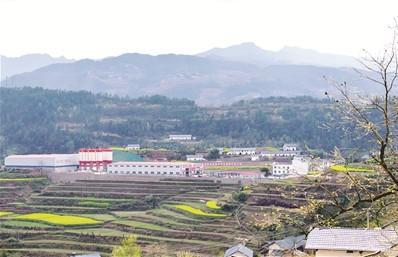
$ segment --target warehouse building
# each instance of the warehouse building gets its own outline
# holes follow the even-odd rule
[[[124,174],[142,176],[191,176],[198,175],[202,174],[203,170],[203,165],[197,163],[175,162],[116,162],[108,165],[107,170],[108,174]]]
[[[11,155],[6,157],[4,163],[6,168],[11,169],[39,169],[49,171],[68,171],[77,170],[79,163],[79,154],[30,154],[28,155]]]

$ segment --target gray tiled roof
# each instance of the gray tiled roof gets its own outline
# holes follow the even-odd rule
[[[242,244],[238,244],[230,248],[225,251],[224,257],[229,257],[235,253],[239,252],[242,253],[248,257],[253,257],[253,251],[250,249],[246,247]]]
[[[305,239],[305,235],[301,235],[299,236],[292,236],[284,238],[285,239],[275,241],[274,243],[278,245],[281,249],[288,250],[301,247],[302,245],[303,247],[306,241]]]
[[[368,229],[337,228],[314,228],[308,235],[305,249],[318,249],[341,250],[364,251],[384,251],[390,248],[394,245],[398,243],[398,236],[395,230]]]

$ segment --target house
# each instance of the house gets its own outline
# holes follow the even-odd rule
[[[91,253],[89,254],[77,255],[73,255],[70,257],[101,257],[100,253]]]
[[[283,151],[287,152],[288,151],[298,151],[298,147],[297,144],[284,144],[282,148],[283,150]]]
[[[126,150],[139,150],[140,149],[140,145],[138,144],[129,144],[126,146]]]
[[[299,236],[292,236],[279,240],[275,241],[268,246],[268,255],[266,256],[273,257],[282,257],[301,256],[305,256],[304,249],[306,243],[306,239],[305,235],[301,235]]]
[[[367,256],[371,254],[390,252],[387,256],[397,256],[397,252],[391,255],[390,249],[398,243],[398,235],[395,230],[379,229],[369,229],[347,228],[315,228],[308,234],[305,248],[308,252],[313,254],[317,257],[324,257],[337,256],[341,257],[358,256]]]
[[[284,157],[293,157],[298,155],[301,153],[298,151],[263,151],[259,152],[259,155],[265,157],[271,158]]]
[[[203,154],[197,154],[193,155],[186,155],[186,160],[189,161],[203,161],[207,160],[205,159]]]
[[[195,139],[191,136],[193,135],[183,134],[171,134],[173,135],[169,135],[169,140],[172,141],[189,141]]]
[[[310,161],[308,157],[304,156],[295,156],[291,162],[273,162],[272,167],[272,175],[275,176],[298,176],[307,175],[310,168]]]
[[[247,179],[259,179],[264,178],[263,174],[262,173],[258,171],[248,170],[227,170],[225,171],[211,171],[210,170],[209,175],[213,177],[228,178]]]
[[[256,148],[232,148],[228,150],[227,155],[235,156],[248,155],[255,155],[256,153]]]
[[[242,244],[238,244],[230,248],[225,251],[224,257],[253,257],[253,250],[247,247]]]

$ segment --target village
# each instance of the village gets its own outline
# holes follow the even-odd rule
[[[224,147],[212,148],[205,152],[200,152],[185,155],[183,160],[170,158],[170,152],[166,150],[159,151],[142,148],[139,144],[127,144],[123,147],[95,148],[80,149],[78,154],[39,154],[11,155],[6,157],[3,168],[7,172],[32,171],[47,176],[52,181],[59,184],[71,183],[72,186],[84,181],[98,183],[112,182],[118,180],[128,183],[145,183],[162,184],[168,180],[183,183],[188,179],[192,185],[214,181],[226,185],[244,185],[248,187],[281,181],[295,180],[303,182],[308,177],[321,177],[332,169],[342,169],[346,164],[332,158],[328,159],[312,156],[296,143],[284,143],[280,148],[274,147],[244,147],[234,148]],[[239,240],[238,244],[226,249],[223,257],[284,256],[368,256],[381,253],[394,257],[398,252],[394,249],[398,241],[398,235],[393,228],[370,228],[314,227],[306,234],[288,236],[277,240],[268,240],[259,247],[251,248],[252,244],[246,245],[247,240]],[[196,139],[191,135],[177,135],[168,135],[168,141],[180,143],[186,143]],[[87,255],[73,255],[81,257],[103,256],[99,253],[91,253]],[[209,200],[206,205],[213,201],[215,210],[219,209],[217,201]],[[277,201],[283,200],[285,196],[280,195]],[[255,200],[260,194],[252,193]],[[187,203],[184,207],[193,208]],[[111,196],[105,193],[106,198]],[[207,215],[220,215],[211,213]],[[82,188],[78,190],[90,190]],[[270,201],[273,197],[265,200]]]

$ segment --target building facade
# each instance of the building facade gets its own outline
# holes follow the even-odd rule
[[[4,163],[6,168],[11,169],[39,169],[49,171],[70,171],[77,170],[79,163],[79,154],[30,154],[28,155],[11,155],[6,157]]]
[[[232,156],[250,155],[255,155],[256,153],[256,148],[232,148],[228,150],[226,154]]]
[[[196,154],[194,155],[187,155],[186,158],[187,161],[195,161],[193,162],[199,161],[203,161],[207,160],[205,159],[203,154]]]
[[[140,145],[138,144],[129,144],[126,146],[126,150],[139,150],[140,149]]]
[[[171,136],[170,134],[168,139],[171,141],[189,141],[193,139],[192,135],[186,134],[172,134]]]
[[[109,174],[136,175],[137,176],[188,176],[201,175],[203,171],[203,165],[197,163],[175,162],[116,162],[108,165],[107,170]]]

